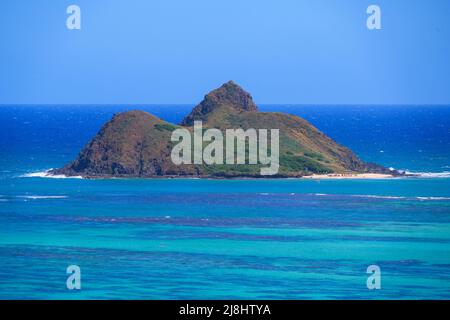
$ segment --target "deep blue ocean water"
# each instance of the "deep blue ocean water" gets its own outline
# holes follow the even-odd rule
[[[282,180],[121,179],[101,180],[30,178],[27,174],[57,167],[69,162],[115,112],[136,109],[146,110],[168,121],[179,122],[193,106],[0,106],[0,298],[63,299],[97,298],[102,299],[358,299],[450,299],[450,130],[450,106],[302,106],[274,105],[260,107],[266,111],[282,111],[302,116],[337,141],[349,147],[365,160],[408,171],[428,173],[428,178],[380,180],[307,181],[294,179]],[[82,290],[69,291],[66,287],[66,267],[73,264],[80,266]],[[381,290],[368,290],[366,267],[377,264],[381,269]]]

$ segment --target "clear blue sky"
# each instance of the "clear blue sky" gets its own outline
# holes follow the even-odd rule
[[[80,0],[10,0],[0,2],[0,104],[79,104],[147,104],[196,103],[211,89],[232,78],[252,93],[257,103],[328,104],[450,104],[450,0],[312,0],[308,1],[296,0]],[[382,10],[382,31],[371,31],[366,28],[366,8],[371,4],[379,4]],[[82,30],[72,32],[66,28],[66,7],[71,4],[80,5],[82,13]]]

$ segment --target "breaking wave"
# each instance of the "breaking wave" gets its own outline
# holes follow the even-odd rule
[[[422,178],[450,178],[450,171],[446,171],[442,172],[435,173],[429,172],[424,172],[416,173]]]
[[[406,170],[397,170],[404,173],[408,176],[410,176],[420,178],[450,178],[450,171],[436,172],[417,172]]]
[[[44,178],[63,179],[82,179],[82,176],[72,176],[60,175],[56,175],[50,174],[50,171],[53,169],[49,169],[47,170],[38,172],[28,173],[22,175],[19,177],[26,178]]]

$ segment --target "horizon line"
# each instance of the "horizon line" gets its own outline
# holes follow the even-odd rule
[[[0,103],[0,107],[11,106],[31,106],[52,106],[50,107],[59,106],[80,106],[78,107],[87,106],[112,107],[113,106],[184,106],[195,106],[199,104],[198,102],[196,103],[115,103],[117,104],[109,103],[41,103],[27,103],[23,104],[17,103],[10,104],[6,103]],[[335,107],[346,106],[362,106],[383,107],[388,106],[397,107],[401,107],[410,106],[408,107],[429,106],[429,107],[438,106],[446,107],[450,106],[450,102],[448,103],[431,103],[409,104],[405,103],[401,104],[400,103],[392,104],[384,104],[380,103],[376,104],[372,103],[368,104],[358,103],[347,103],[349,104],[341,103],[336,104],[316,103],[259,103],[255,105],[259,106],[305,106],[309,107],[314,106],[331,106]]]

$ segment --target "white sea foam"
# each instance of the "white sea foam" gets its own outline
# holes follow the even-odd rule
[[[67,198],[67,196],[55,195],[44,196],[40,195],[26,195],[22,196],[17,196],[18,198],[31,199],[35,200],[38,199],[62,199]]]
[[[72,176],[60,175],[56,175],[50,174],[50,170],[52,170],[53,169],[49,169],[47,170],[38,172],[28,173],[20,176],[20,177],[25,178],[44,178],[63,179],[82,179],[82,176]]]
[[[450,200],[450,197],[416,197],[416,199],[424,201],[422,200]]]
[[[384,195],[363,195],[357,194],[359,195],[352,194],[354,195],[332,194],[326,194],[316,193],[312,195],[319,196],[345,196],[358,198],[375,199],[396,200],[403,200],[416,201],[418,200],[423,201],[427,201],[450,200],[450,197],[446,197],[424,196],[408,197],[404,196]]]
[[[414,200],[427,201],[446,200],[450,200],[450,197],[443,197],[423,196],[412,197],[396,196],[390,196],[370,195],[350,195],[353,197],[365,198],[384,199],[399,199]]]
[[[424,178],[450,178],[450,171],[446,171],[442,172],[438,172],[436,173],[428,172],[421,172],[419,173],[419,177]]]
[[[417,172],[406,170],[399,170],[397,171],[402,172],[408,176],[409,176],[420,178],[450,178],[450,171],[436,172]]]
[[[351,195],[352,197],[367,198],[384,199],[405,199],[405,197],[399,196],[391,196],[373,195]]]

